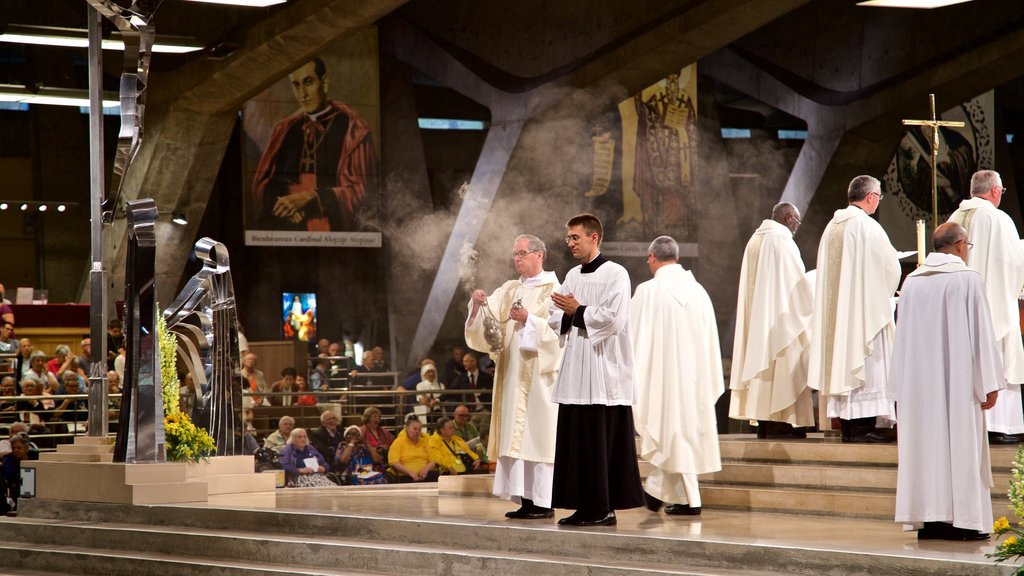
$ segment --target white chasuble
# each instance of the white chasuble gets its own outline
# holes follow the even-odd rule
[[[630,330],[634,339],[635,371],[637,382],[637,402],[634,407],[634,419],[640,439],[640,456],[662,471],[684,474],[700,474],[721,470],[715,403],[724,391],[724,380],[715,314],[708,294],[690,272],[675,264],[661,267],[652,279],[639,285],[633,298]]]
[[[883,228],[858,207],[852,205],[836,212],[823,234],[818,249],[814,311],[811,327],[811,348],[808,372],[808,386],[821,392],[821,408],[828,407],[820,425],[827,428],[826,419],[833,417],[849,419],[879,416],[888,419],[895,419],[891,401],[886,397],[885,380],[894,327],[892,297],[899,283],[901,272],[896,252]]]
[[[765,219],[748,242],[741,267],[730,381],[731,394],[729,416],[735,419],[786,422],[796,427],[814,426],[811,392],[807,385],[807,371],[810,342],[809,328],[813,311],[814,285],[806,278],[804,265],[790,229],[774,220]]]
[[[994,331],[1003,353],[1004,374],[1008,385],[1005,391],[1000,392],[996,407],[986,412],[988,430],[1008,434],[1024,433],[1024,419],[1020,386],[1024,381],[1024,348],[1022,344],[1018,298],[1024,285],[1024,251],[1015,226],[1009,215],[995,207],[991,202],[982,198],[971,198],[961,202],[960,207],[950,216],[949,221],[960,223],[968,232],[968,239],[974,246],[969,250],[967,265],[978,272],[984,281]]]

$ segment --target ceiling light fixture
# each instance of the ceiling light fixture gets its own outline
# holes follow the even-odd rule
[[[857,4],[858,6],[875,7],[898,8],[931,9],[944,7],[967,2],[972,0],[865,0]]]
[[[287,0],[190,0],[188,1],[197,2],[219,4],[252,7],[265,7],[285,3]]]
[[[74,106],[79,107],[89,107],[89,97],[88,90],[41,87],[34,91],[24,86],[0,84],[0,102],[14,102],[30,104]],[[118,107],[120,102],[115,92],[104,92],[103,107]]]
[[[7,210],[8,206],[8,203],[4,202],[3,202],[1,203],[0,204],[0,210]]]
[[[79,48],[88,48],[88,32],[84,29],[40,26],[13,24],[9,24],[0,29],[0,42]],[[181,36],[169,36],[163,35],[156,38],[152,51],[156,53],[187,53],[201,50],[205,47],[197,39]],[[125,46],[120,33],[116,32],[109,38],[101,39],[101,48],[108,50],[116,50],[123,51]]]
[[[174,212],[171,219],[173,223],[183,226],[187,225],[188,221],[184,214],[179,212]]]

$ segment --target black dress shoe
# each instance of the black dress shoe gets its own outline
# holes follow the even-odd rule
[[[985,540],[989,539],[990,534],[968,529],[958,528],[949,523],[943,522],[926,522],[923,528],[918,531],[918,540],[930,539],[954,541],[968,541]]]
[[[646,493],[644,494],[645,500],[645,504],[646,508],[653,512],[658,512],[662,508],[663,504],[661,500],[654,497]]]
[[[868,443],[890,443],[896,440],[895,436],[886,434],[876,431],[863,435],[862,441]]]
[[[1014,444],[1019,443],[1019,439],[1015,436],[997,432],[988,432],[989,444]]]
[[[568,525],[573,526],[578,525],[583,516],[578,510],[569,516],[558,520],[557,525]]]
[[[617,524],[617,520],[614,511],[610,511],[606,514],[597,518],[579,520],[575,525],[580,526],[613,526]]]
[[[681,504],[673,504],[665,507],[665,513],[669,515],[682,515],[697,516],[701,514],[701,507],[690,507],[689,505]]]
[[[540,519],[553,518],[554,514],[554,510],[549,508],[543,508],[534,506],[531,509],[525,510],[521,508],[517,510],[508,512],[504,515],[508,518],[513,519]]]

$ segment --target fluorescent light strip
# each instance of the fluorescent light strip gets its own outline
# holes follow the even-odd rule
[[[867,0],[857,3],[858,6],[874,7],[897,8],[931,9],[944,7],[967,2],[972,0]]]
[[[44,87],[35,92],[29,91],[24,86],[8,85],[0,85],[0,102],[5,102],[46,105],[55,105],[85,107],[89,107],[89,94],[87,90],[64,89]],[[121,101],[112,93],[105,93],[102,100],[104,108],[119,107]]]
[[[206,3],[229,5],[252,7],[265,7],[285,3],[287,0],[189,0],[187,1]]]
[[[87,31],[83,29],[65,28],[10,24],[1,29],[0,42],[76,48],[88,48],[88,38]],[[194,39],[186,37],[168,36],[158,36],[151,50],[156,53],[187,53],[201,50],[205,47]],[[101,40],[101,48],[108,50],[123,51],[125,47],[123,41],[116,32],[114,38],[106,38]]]

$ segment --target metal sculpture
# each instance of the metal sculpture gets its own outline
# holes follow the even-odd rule
[[[114,461],[119,462],[165,462],[166,458],[163,418],[162,390],[159,366],[159,344],[157,336],[155,273],[156,238],[154,226],[158,216],[157,206],[151,198],[128,202],[126,212],[128,223],[128,252],[125,285],[126,307],[126,344],[127,351],[118,430]]]
[[[231,277],[228,251],[224,244],[205,237],[195,243],[195,256],[203,262],[203,268],[194,275],[172,303],[163,313],[168,330],[178,337],[178,352],[194,382],[198,416],[197,421],[208,429],[217,446],[217,455],[241,455],[243,447],[242,390],[237,354],[238,346],[238,334],[233,285]]]

